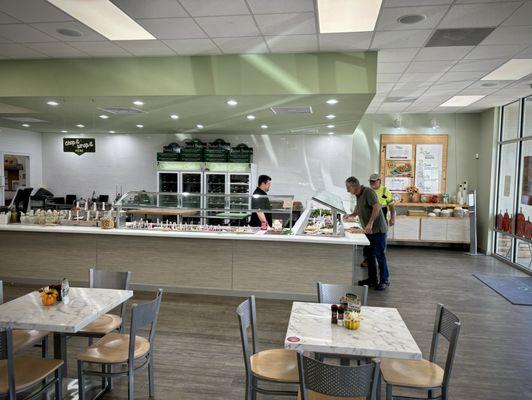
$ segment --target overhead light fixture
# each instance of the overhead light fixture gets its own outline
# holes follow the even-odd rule
[[[133,104],[136,106],[143,106],[144,104],[145,103],[139,100],[135,100],[134,102],[133,100]]]
[[[59,103],[55,101],[49,101],[46,103],[50,106],[53,106],[54,107],[59,105]]]
[[[435,119],[433,119],[430,121],[432,129],[436,130],[440,128],[440,126],[437,120]]]
[[[173,115],[170,115],[170,118],[174,120],[180,119],[179,118],[179,116],[175,114],[171,114]]]
[[[327,125],[328,130],[329,129],[332,129],[336,127],[334,126],[336,125],[331,124]]]
[[[114,130],[110,130],[109,132],[110,134],[114,134],[116,132]]]
[[[331,120],[335,118],[336,118],[336,116],[332,114],[330,114],[326,116],[326,118]]]
[[[23,124],[22,125],[22,126],[28,128],[26,127],[30,127],[30,125],[25,123]]]
[[[328,132],[328,135],[334,135],[334,132]]]
[[[462,96],[455,96],[440,105],[440,107],[464,107],[474,103],[486,96],[484,95],[471,95],[467,96],[466,95]]]
[[[262,129],[267,129],[268,127],[268,125],[264,124],[260,126]]]
[[[253,115],[248,115],[245,117],[249,120],[254,120],[257,118]]]
[[[198,129],[203,129],[204,127],[205,126],[201,124],[197,124],[196,127]]]
[[[507,62],[484,77],[480,79],[482,80],[505,81],[510,80],[518,80],[532,73],[532,59],[512,59]]]
[[[68,133],[68,131],[66,130],[61,130],[61,133]]]
[[[105,37],[110,40],[155,40],[156,38],[109,0],[47,0],[48,2]]]
[[[99,118],[104,119],[109,119],[109,117],[110,116],[106,115],[103,114],[99,116]]]
[[[234,106],[238,105],[238,102],[237,101],[233,99],[230,99],[225,103],[230,106]]]
[[[408,25],[415,24],[420,22],[426,19],[426,15],[416,14],[408,14],[410,15],[405,15],[398,18],[397,21],[400,23]]]
[[[325,102],[330,105],[334,105],[338,103],[338,100],[334,99],[330,99]]]
[[[394,129],[395,128],[402,128],[402,116],[399,114],[398,114],[394,117],[393,122]]]
[[[82,124],[80,124],[75,125],[79,128],[83,128],[86,126]]]
[[[375,27],[381,6],[383,0],[317,0],[317,5],[319,29],[319,33],[361,32],[373,31]]]
[[[145,126],[141,124],[137,124],[136,127],[138,128],[142,128]]]

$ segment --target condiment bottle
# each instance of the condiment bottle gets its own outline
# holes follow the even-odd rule
[[[334,305],[331,305],[331,323],[333,324],[337,324],[337,317],[338,307],[336,304],[332,304]]]
[[[344,307],[343,305],[339,305],[338,308],[338,313],[337,322],[338,326],[343,326],[344,318]]]

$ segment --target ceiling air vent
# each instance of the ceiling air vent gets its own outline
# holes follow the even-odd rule
[[[429,40],[425,47],[436,47],[459,46],[476,46],[485,39],[488,35],[492,33],[495,28],[493,27],[489,27],[487,28],[470,28],[448,29],[440,29],[436,30]]]
[[[389,103],[407,103],[415,101],[418,98],[410,97],[387,97],[384,102]]]
[[[22,123],[40,123],[47,122],[47,121],[31,117],[4,117],[4,119],[10,120]]]
[[[300,128],[298,129],[290,129],[289,132],[293,134],[318,134],[319,131],[318,128]]]
[[[141,110],[136,108],[124,107],[106,107],[104,108],[97,108],[101,111],[116,115],[129,115],[143,113],[145,112]]]
[[[309,106],[301,106],[277,107],[275,106],[270,108],[273,113],[276,114],[312,114],[312,108]]]

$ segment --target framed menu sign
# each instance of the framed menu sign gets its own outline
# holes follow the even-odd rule
[[[418,144],[416,148],[415,184],[419,189],[421,193],[441,193],[442,171],[442,144]]]
[[[63,138],[63,152],[72,152],[78,155],[81,155],[89,152],[94,153],[96,148],[95,145],[95,138]]]

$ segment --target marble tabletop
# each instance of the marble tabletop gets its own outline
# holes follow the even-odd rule
[[[70,303],[58,302],[51,306],[43,306],[38,291],[32,292],[4,304],[0,305],[0,326],[5,326],[9,321],[15,329],[32,329],[65,333],[73,333],[77,332],[100,316],[108,312],[132,297],[134,291],[128,290],[102,289],[96,288],[84,288],[70,287]]]
[[[343,327],[331,324],[331,313],[330,304],[294,302],[292,309],[285,341],[285,348],[300,351],[339,354],[371,357],[413,359],[421,359],[421,351],[412,336],[397,309],[393,308],[371,307],[362,307],[361,315],[363,319],[359,330],[349,330]]]

